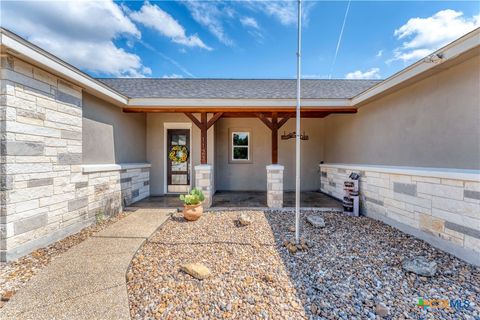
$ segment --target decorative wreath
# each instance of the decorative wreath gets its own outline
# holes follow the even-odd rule
[[[188,150],[186,146],[178,146],[178,145],[172,147],[169,153],[169,159],[174,162],[178,162],[182,163],[187,161],[188,159]]]

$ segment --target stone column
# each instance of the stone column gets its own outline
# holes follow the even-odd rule
[[[194,167],[195,173],[195,188],[202,190],[203,193],[205,197],[204,205],[203,203],[204,208],[208,208],[212,205],[213,193],[213,166],[208,164],[201,164],[203,165],[198,165]]]
[[[284,166],[276,164],[266,166],[267,172],[267,204],[269,208],[283,208],[283,178]]]

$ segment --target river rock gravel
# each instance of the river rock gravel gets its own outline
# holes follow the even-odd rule
[[[480,268],[475,267],[380,222],[366,217],[350,217],[337,213],[303,212],[301,218],[302,236],[310,246],[307,250],[290,253],[284,244],[293,238],[294,213],[285,211],[230,211],[224,212],[206,213],[199,221],[187,222],[177,213],[142,247],[134,258],[127,273],[127,284],[132,319],[382,319],[476,319],[480,314]],[[423,277],[402,269],[402,261],[420,256],[437,263],[437,274],[431,278]],[[469,308],[425,309],[417,307],[419,297],[425,299],[458,299],[469,301]],[[211,276],[200,281],[180,270],[184,263],[201,263],[211,270]],[[322,230],[306,223],[305,216],[310,214],[321,215],[327,224]],[[253,222],[245,227],[239,227],[237,221],[239,214],[247,214]]]

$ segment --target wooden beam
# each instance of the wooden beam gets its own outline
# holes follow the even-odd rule
[[[271,131],[272,129],[272,124],[268,118],[262,113],[256,113],[256,115]]]
[[[207,164],[207,133],[208,129],[207,126],[208,123],[207,118],[207,114],[208,113],[205,112],[201,113],[201,160],[201,164]]]
[[[276,112],[272,112],[271,129],[271,133],[272,145],[271,156],[272,164],[277,164],[278,162],[278,116]]]
[[[223,114],[223,112],[217,112],[219,113],[215,113],[212,118],[208,121],[207,125],[207,129],[209,129]]]
[[[202,125],[200,121],[191,113],[185,113],[185,114],[197,127],[201,129]]]
[[[210,113],[222,112],[227,113],[233,112],[240,113],[258,113],[271,114],[271,112],[277,112],[279,115],[283,113],[295,113],[295,107],[242,107],[194,107],[173,107],[131,107],[123,108],[123,112],[130,113],[203,113],[201,112]],[[334,113],[356,113],[358,109],[350,107],[304,107],[302,110],[302,114],[323,112]]]
[[[291,117],[288,115],[285,116],[285,117],[281,119],[278,123],[278,129],[280,129]]]

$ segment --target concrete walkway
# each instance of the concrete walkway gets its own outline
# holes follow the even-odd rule
[[[137,209],[136,211],[59,256],[38,274],[7,303],[0,311],[0,319],[130,319],[129,306],[126,285],[126,272],[132,258],[141,245],[168,219],[171,209]]]

